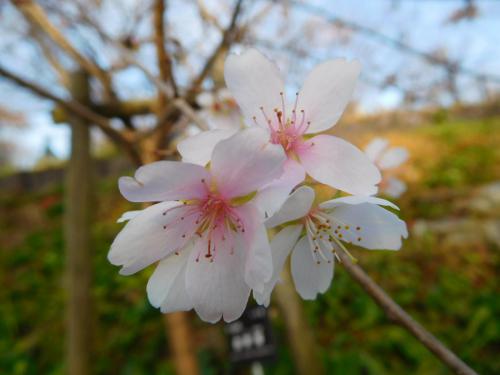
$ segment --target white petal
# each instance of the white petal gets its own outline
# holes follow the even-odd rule
[[[299,155],[300,160],[309,175],[317,181],[354,195],[374,195],[377,191],[376,184],[380,183],[381,176],[379,171],[363,152],[351,144],[339,138],[328,135],[319,135],[306,142],[307,147],[303,148]]]
[[[221,88],[217,91],[217,95],[218,99],[222,101],[227,100],[234,100],[234,98],[230,90],[226,88]]]
[[[375,163],[379,158],[382,154],[384,150],[388,147],[389,143],[386,139],[382,138],[374,138],[365,148],[365,152],[368,157],[371,161]]]
[[[236,130],[227,130],[217,129],[202,132],[196,135],[186,138],[178,143],[177,148],[183,160],[181,161],[205,166],[210,161],[213,150],[216,144],[222,140],[229,138],[236,133]]]
[[[326,252],[329,262],[323,260],[318,264],[317,260],[313,258],[311,249],[307,237],[303,236],[299,241],[292,252],[291,263],[291,267],[292,275],[296,289],[300,296],[306,300],[311,300],[315,299],[318,293],[324,293],[329,287],[333,278],[334,270],[334,260],[331,252]]]
[[[397,167],[403,163],[408,159],[408,152],[405,148],[401,147],[395,147],[391,148],[384,153],[378,161],[378,166],[382,169],[389,169]]]
[[[320,204],[319,207],[323,209],[331,209],[338,206],[346,204],[354,205],[364,203],[369,203],[378,205],[383,206],[387,206],[397,210],[400,208],[393,203],[387,200],[381,198],[370,196],[346,196],[326,201]]]
[[[205,186],[202,181],[204,178],[208,184],[210,181],[210,174],[202,167],[197,165],[172,161],[159,161],[142,166],[137,170],[134,177],[121,177],[119,180],[119,189],[123,196],[128,200],[134,202],[151,202],[171,200],[200,198],[204,196],[205,192]]]
[[[167,297],[163,303],[160,307],[160,311],[163,313],[168,313],[182,311],[188,311],[193,309],[193,304],[189,295],[186,289],[186,282],[185,280],[186,268],[185,266],[175,280],[170,292]]]
[[[397,178],[393,177],[392,177],[387,180],[384,190],[383,188],[383,193],[394,198],[399,198],[407,189],[406,183]]]
[[[135,217],[128,222],[115,239],[108,254],[108,260],[115,265],[124,266],[119,272],[124,275],[130,275],[167,256],[174,251],[182,247],[192,234],[195,228],[192,224],[196,218],[187,218],[180,224],[172,226],[168,231],[163,228],[168,222],[175,219],[170,215],[164,216],[163,213],[172,207],[179,206],[179,202],[163,202],[148,207]],[[185,234],[185,238],[181,236]]]
[[[147,285],[147,293],[150,303],[155,307],[161,307],[162,312],[186,311],[192,309],[192,304],[185,288],[185,273],[187,262],[191,248],[185,248],[177,254],[173,254],[160,261],[154,272],[150,278]]]
[[[267,218],[272,216],[284,203],[295,186],[304,181],[305,177],[305,171],[301,164],[297,163],[295,160],[290,158],[284,163],[284,170],[280,178],[274,180],[259,191],[257,195],[254,199],[254,201]]]
[[[134,210],[132,211],[128,211],[122,214],[122,215],[117,221],[117,223],[119,223],[131,220],[132,219],[141,213],[144,210]]]
[[[221,113],[205,111],[201,114],[205,119],[210,129],[219,130],[230,130],[234,131],[241,130],[244,126],[243,120],[241,114],[235,109],[232,113]]]
[[[271,242],[271,246],[273,270],[272,279],[265,284],[263,292],[260,293],[254,290],[253,292],[254,298],[258,303],[267,307],[269,306],[271,294],[275,286],[278,281],[286,260],[289,254],[293,248],[303,228],[303,225],[294,225],[286,227],[277,234],[274,237]]]
[[[209,107],[213,105],[215,101],[214,93],[212,92],[201,92],[196,98],[196,102],[202,107]]]
[[[301,186],[290,195],[278,212],[266,221],[266,227],[271,228],[284,223],[299,219],[307,215],[311,208],[315,197],[315,194],[313,189],[307,186]]]
[[[263,107],[268,117],[273,116],[273,109],[282,107],[280,93],[284,91],[284,84],[280,72],[276,65],[265,57],[255,49],[250,49],[240,55],[229,55],[225,62],[224,75],[227,86],[234,96],[250,126],[254,123],[253,117],[255,116],[259,125],[267,128],[267,123],[260,108]]]
[[[217,144],[212,155],[211,164],[212,176],[215,177],[217,186],[220,193],[227,197],[235,197],[244,196],[259,189],[278,177],[282,174],[284,162],[286,161],[286,156],[281,146],[269,143],[269,135],[265,130],[255,127],[243,130],[228,139],[222,141]]]
[[[331,218],[333,228],[340,227],[338,234],[332,233],[340,240],[370,249],[399,250],[402,244],[402,237],[407,238],[408,234],[405,222],[401,220],[393,213],[375,204],[366,203],[356,204],[357,205],[347,204],[341,205],[333,209],[328,216]]]
[[[263,291],[265,283],[271,279],[273,270],[271,250],[266,229],[261,219],[261,215],[258,209],[253,204],[249,203],[236,209],[237,213],[244,224],[245,232],[237,239],[241,242],[236,244],[245,250],[245,272],[244,277],[245,281],[250,288],[259,291]]]
[[[338,59],[325,62],[316,66],[305,79],[304,84],[299,94],[297,110],[304,110],[307,121],[311,122],[310,126],[307,133],[315,133],[323,131],[334,126],[341,116],[352,95],[359,74],[361,69],[360,63],[356,61],[347,61],[343,59]]]
[[[202,320],[215,324],[222,316],[227,323],[240,317],[244,310],[250,293],[250,289],[244,280],[244,259],[245,255],[242,249],[235,248],[233,253],[227,248],[221,248],[217,250],[217,254],[213,262],[204,256],[207,245],[206,238],[197,240],[187,263],[186,278],[186,288],[196,311]]]

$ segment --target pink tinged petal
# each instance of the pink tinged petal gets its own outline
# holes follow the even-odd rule
[[[288,159],[284,165],[284,171],[280,178],[274,180],[259,191],[254,201],[265,216],[270,217],[282,206],[295,186],[304,181],[305,177],[305,171],[301,164],[292,159]]]
[[[400,250],[402,243],[402,238],[407,238],[408,234],[406,224],[393,213],[375,204],[365,203],[359,204],[347,204],[341,205],[333,209],[329,215],[333,227],[340,226],[339,233],[332,233],[340,240],[370,249],[393,250]]]
[[[328,262],[323,260],[318,264],[312,253],[308,239],[304,236],[299,241],[292,252],[291,261],[291,270],[294,283],[297,291],[302,298],[306,300],[311,300],[315,299],[318,293],[324,293],[329,287],[333,278],[334,272],[334,262],[332,252],[324,252],[330,261]]]
[[[227,86],[234,96],[250,126],[256,122],[253,119],[254,115],[258,124],[263,127],[267,127],[267,123],[261,109],[262,106],[268,117],[271,117],[275,108],[281,109],[282,105],[280,93],[284,91],[284,83],[279,70],[275,64],[255,49],[250,49],[239,55],[230,55],[226,60],[224,70],[225,79]]]
[[[136,210],[132,211],[128,211],[122,214],[122,215],[117,221],[117,223],[120,223],[131,220],[142,212],[142,210]]]
[[[332,209],[336,207],[348,204],[349,205],[355,205],[365,203],[369,203],[377,205],[390,207],[399,211],[399,207],[393,203],[387,200],[381,198],[370,196],[346,196],[344,197],[338,198],[323,202],[318,206],[322,209]]]
[[[241,114],[235,109],[232,113],[215,113],[212,111],[204,111],[200,114],[206,121],[210,129],[219,130],[225,130],[229,131],[232,130],[234,131],[241,130],[244,126],[243,120]]]
[[[121,177],[119,180],[119,189],[123,196],[128,200],[134,202],[153,202],[170,200],[203,198],[206,194],[206,189],[205,185],[202,181],[210,182],[210,175],[203,167],[192,164],[173,161],[159,161],[142,166],[137,170],[134,177]]]
[[[389,144],[389,143],[386,139],[380,138],[374,138],[365,148],[365,152],[368,157],[371,161],[375,163],[380,157],[382,154],[387,148]]]
[[[303,228],[303,225],[293,225],[286,227],[277,234],[274,237],[271,242],[271,246],[273,270],[273,274],[271,280],[266,283],[262,292],[253,291],[253,295],[258,304],[268,307],[270,302],[270,297],[273,290],[280,277],[280,274],[284,266],[286,259],[297,242],[299,236]]]
[[[304,110],[306,119],[311,123],[306,133],[317,133],[328,129],[334,126],[341,116],[353,93],[361,68],[360,62],[354,61],[347,61],[343,59],[337,59],[328,61],[316,66],[305,79],[303,86],[299,93],[297,110]]]
[[[301,149],[299,153],[299,157],[302,164],[310,176],[319,182],[351,194],[360,195],[374,195],[377,191],[377,185],[381,178],[380,172],[364,153],[353,145],[339,138],[328,135],[319,135],[307,141]]]
[[[395,168],[401,165],[407,160],[409,155],[407,150],[402,147],[393,147],[386,151],[381,157],[378,161],[378,165],[382,170],[388,169]]]
[[[231,249],[220,243],[214,257],[205,257],[208,244],[207,237],[203,238],[196,241],[188,261],[186,272],[186,288],[196,311],[202,320],[213,323],[223,318],[227,323],[240,317],[246,306],[250,292],[250,289],[244,280],[244,271],[245,255],[243,250],[238,248]]]
[[[386,195],[396,198],[400,197],[407,189],[406,183],[400,180],[400,179],[393,177],[388,179],[385,187],[383,191]]]
[[[160,308],[163,313],[178,311],[188,311],[193,307],[185,287],[185,274],[187,262],[191,248],[186,248],[177,254],[173,254],[160,261],[154,272],[150,278],[147,285],[147,293],[150,303],[155,307]]]
[[[302,218],[308,214],[311,209],[315,196],[314,190],[307,186],[301,186],[290,195],[278,212],[266,221],[266,227],[271,228],[281,224]]]
[[[184,267],[181,272],[175,280],[174,284],[171,289],[171,292],[160,307],[160,311],[163,313],[166,313],[182,311],[188,311],[193,309],[193,304],[188,293],[186,289],[185,280],[186,267]]]
[[[216,101],[214,92],[201,92],[196,98],[196,102],[202,107],[209,107],[213,105]]]
[[[128,222],[112,243],[107,259],[113,264],[122,267],[119,274],[130,275],[165,257],[184,246],[196,229],[195,221],[196,215],[186,215],[184,220],[179,219],[190,209],[186,206],[180,207],[179,202],[164,202],[148,207]],[[169,210],[167,215],[162,215]]]
[[[286,160],[286,156],[281,146],[269,143],[269,135],[265,130],[258,128],[249,128],[239,132],[230,138],[220,142],[215,146],[211,161],[211,168],[212,176],[215,178],[218,190],[224,197],[228,198],[244,196],[261,188],[282,174],[283,169],[283,165]]]
[[[193,136],[187,138],[179,142],[177,148],[183,160],[181,161],[205,166],[209,162],[214,148],[217,143],[234,135],[237,130],[224,130],[220,129],[218,130],[213,130],[205,131]]]
[[[237,236],[238,241],[237,246],[245,250],[245,272],[244,277],[245,281],[250,288],[262,292],[264,289],[264,284],[271,279],[273,271],[271,250],[266,229],[262,221],[260,211],[250,203],[235,209],[244,226],[245,232]]]

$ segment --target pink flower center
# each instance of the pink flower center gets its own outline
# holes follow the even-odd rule
[[[181,229],[182,237],[187,242],[191,236],[196,235],[207,240],[207,244],[206,251],[203,255],[213,261],[219,247],[223,245],[228,248],[231,254],[234,242],[234,234],[245,233],[245,226],[235,206],[228,200],[223,197],[217,192],[212,191],[207,187],[207,195],[203,198],[185,202],[181,205],[171,208],[163,213],[164,216],[175,211],[176,211],[171,221],[162,228],[168,230]],[[200,253],[195,260],[199,262]]]
[[[303,136],[309,127],[311,122],[306,121],[306,115],[304,110],[302,108],[297,114],[297,105],[299,93],[297,91],[294,106],[291,113],[287,114],[284,96],[283,92],[280,92],[282,107],[281,109],[275,108],[272,115],[268,115],[261,105],[260,109],[266,121],[266,124],[271,133],[271,142],[275,144],[281,144],[287,154],[293,153],[299,150],[299,148],[303,146]],[[253,118],[255,123],[257,123],[257,119],[255,115]]]

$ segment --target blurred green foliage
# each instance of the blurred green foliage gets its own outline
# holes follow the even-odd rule
[[[63,193],[60,187],[48,191],[16,196],[0,193],[0,232],[0,374],[64,374],[64,252],[61,222],[64,210]],[[436,234],[427,233],[421,237],[409,239],[399,253],[374,252],[355,250],[355,254],[367,271],[406,309],[480,373],[489,374],[500,373],[498,354],[500,347],[500,302],[496,278],[500,263],[498,246],[482,241],[475,248],[446,245]],[[94,356],[93,369],[96,374],[173,374],[173,368],[169,357],[162,316],[147,302],[145,287],[151,269],[131,277],[123,277],[105,259],[109,246],[120,227],[115,221],[123,211],[133,208],[119,196],[114,178],[98,182],[93,230],[95,319]],[[390,135],[406,143],[412,155],[409,190],[399,202],[403,218],[411,225],[418,219],[431,219],[468,215],[454,205],[457,199],[467,200],[477,186],[500,179],[500,120],[490,119],[482,121],[451,122],[447,120]],[[303,303],[320,345],[325,364],[330,374],[448,374],[448,370],[408,333],[392,323],[367,295],[337,266],[335,279],[330,290],[316,301]],[[228,371],[221,325],[214,327],[196,321],[196,329],[203,374],[214,374]],[[279,346],[278,362],[266,366],[267,373],[288,374],[293,370],[293,359],[288,347],[285,326],[274,306],[272,312]]]

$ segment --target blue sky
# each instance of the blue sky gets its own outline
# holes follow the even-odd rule
[[[448,55],[462,65],[479,72],[500,76],[500,1],[476,1],[480,17],[453,24],[445,23],[451,13],[465,4],[457,0],[373,0],[357,1],[341,0],[337,1],[318,0],[307,3],[323,8],[327,14],[362,24],[394,38],[401,38],[408,44],[422,51],[431,51],[444,47]],[[315,35],[324,44],[310,45],[314,59],[296,61],[286,56],[286,50],[281,51],[283,55],[274,56],[282,68],[293,76],[301,77],[318,61],[339,56],[359,59],[364,67],[365,80],[358,85],[355,96],[365,111],[372,111],[397,107],[402,99],[400,91],[393,88],[382,89],[370,86],[366,81],[375,80],[394,71],[408,76],[406,87],[413,85],[423,87],[441,72],[437,69],[427,66],[416,58],[408,56],[385,45],[370,36],[353,34],[349,44],[338,43],[337,36],[330,36],[328,30],[323,33],[320,22]],[[20,145],[16,161],[21,167],[29,168],[43,151],[47,143],[58,156],[65,157],[68,151],[68,130],[66,126],[53,124],[50,115],[51,103],[38,100],[2,80],[0,84],[0,105],[26,114],[29,125],[22,129],[0,129],[0,137],[14,141]],[[54,90],[53,80],[46,66],[34,63],[33,47],[18,37],[17,29],[22,29],[23,24],[11,6],[1,6],[0,14],[0,63]],[[184,45],[195,51],[188,62],[191,68],[178,67],[176,71],[181,82],[186,80],[192,70],[197,71],[203,60],[201,56],[209,54],[218,37],[215,31],[204,29],[200,23],[195,9],[186,1],[172,0],[168,17],[174,36],[182,41]],[[278,40],[273,32],[283,26],[286,17],[281,9],[276,11],[258,27],[255,34],[262,38],[268,37],[278,47],[304,23],[312,21],[309,15],[301,11],[293,11],[288,15],[289,21],[284,30],[285,36]],[[144,97],[154,94],[153,88],[137,70],[127,70],[116,79],[121,91],[128,97]],[[127,20],[117,16],[117,0],[109,0],[110,5],[98,16],[109,32],[118,32],[126,26]],[[477,95],[476,88],[464,79],[459,81],[464,100],[474,100]],[[141,58],[152,70],[156,70],[153,48],[144,48],[140,53]],[[206,0],[207,7],[223,15],[230,2]],[[68,34],[76,46],[84,49],[86,43],[93,43],[94,37],[86,31],[80,39]],[[150,30],[146,19],[139,29],[139,36],[147,36]],[[133,9],[136,0],[128,0],[120,3],[122,9]],[[104,62],[113,55],[112,51],[105,50],[102,57]],[[261,1],[252,3],[251,12],[258,8]],[[299,85],[300,78],[290,80],[291,85]],[[65,66],[72,67],[71,61],[64,59]],[[222,22],[227,22],[227,17],[221,16]]]

